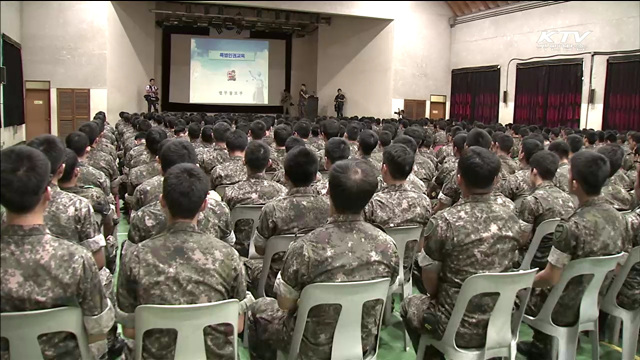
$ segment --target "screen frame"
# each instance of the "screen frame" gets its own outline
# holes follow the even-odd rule
[[[180,34],[206,36],[210,36],[210,27],[203,28],[188,26],[164,26],[162,29],[162,86],[167,91],[161,91],[160,97],[163,111],[182,112],[233,113],[259,113],[268,114],[281,113],[284,109],[279,105],[211,104],[184,103],[171,102],[169,94],[171,75],[170,76],[171,62],[171,34]],[[291,87],[292,57],[292,34],[278,32],[250,31],[249,39],[266,39],[285,40],[285,89],[290,91]]]

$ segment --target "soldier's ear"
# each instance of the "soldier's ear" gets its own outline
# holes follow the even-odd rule
[[[43,195],[43,200],[46,204],[47,203],[51,200],[51,189],[48,185]]]
[[[162,194],[161,194],[159,198],[159,200],[161,207],[166,209],[167,207],[166,201],[165,200]]]
[[[74,171],[73,178],[75,178],[79,177],[79,168],[76,168]]]
[[[199,212],[204,212],[206,209],[208,204],[208,200],[206,197],[202,204],[199,210]]]

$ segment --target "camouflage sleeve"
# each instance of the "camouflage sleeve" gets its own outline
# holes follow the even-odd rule
[[[211,172],[211,189],[214,190],[219,186],[222,184],[222,179],[217,168],[214,168]]]
[[[455,176],[451,176],[442,189],[440,194],[437,198],[447,205],[451,205],[457,202],[460,198],[460,189],[457,184]]]
[[[102,285],[99,271],[92,257],[85,253],[82,257],[83,264],[82,275],[78,285],[78,293],[79,305],[82,310],[84,316],[83,321],[88,334],[92,335],[97,334],[105,334],[112,326],[114,322],[114,310],[106,295]]]
[[[522,227],[523,231],[531,232],[533,226],[535,222],[536,217],[541,216],[541,207],[537,199],[532,196],[526,196],[522,201],[519,206],[516,210],[518,217],[525,223],[531,225],[528,227]]]
[[[446,248],[450,246],[453,239],[453,233],[450,222],[445,217],[436,215],[430,220],[425,229],[425,236],[424,251],[432,260],[441,261],[446,257]]]
[[[77,207],[78,211],[75,214],[75,222],[80,239],[79,240],[81,245],[88,249],[92,253],[99,250],[106,245],[106,241],[103,235],[94,221],[94,213],[91,205],[85,201],[78,203]]]
[[[111,195],[111,184],[109,180],[103,173],[99,172],[100,175],[103,175],[98,177],[98,181],[100,188],[104,193],[107,197]]]
[[[139,186],[134,190],[133,195],[129,197],[129,196],[126,197],[129,205],[132,208],[130,209],[136,211],[143,207],[142,203],[143,204],[145,192],[145,187],[141,186]]]
[[[219,200],[222,209],[218,214],[218,235],[220,239],[226,243],[233,245],[236,240],[233,227],[231,220],[230,211],[226,204]],[[216,195],[218,194],[214,192]]]
[[[626,214],[626,218],[629,229],[629,233],[631,237],[631,247],[640,246],[640,208]]]
[[[500,188],[503,195],[512,200],[515,200],[516,194],[516,187],[515,183],[516,179],[514,175],[511,175],[507,178],[503,180],[505,181],[501,181],[501,185]]]
[[[374,201],[369,201],[369,202],[365,207],[363,211],[363,216],[365,221],[369,223],[374,224],[376,223],[375,214],[377,213],[374,209]]]
[[[266,246],[266,242],[270,238],[275,235],[276,229],[276,224],[273,220],[275,215],[275,209],[273,203],[267,203],[262,209],[256,231],[254,239],[254,246],[257,248],[264,249]]]
[[[247,293],[246,282],[245,269],[240,257],[236,251],[230,251],[231,254],[230,257],[233,264],[232,267],[232,272],[230,288],[232,292],[229,294],[231,299],[238,299],[241,303],[241,307],[244,311],[248,305]]]
[[[130,219],[129,224],[129,228],[127,238],[131,243],[137,244],[149,238],[149,237],[145,236],[146,231],[147,227],[145,226],[144,221],[143,211],[137,211],[132,213]]]
[[[307,251],[303,238],[292,243],[285,256],[283,267],[276,280],[274,287],[275,292],[280,295],[292,299],[298,299],[303,288],[307,285],[306,272],[308,272],[310,257]]]
[[[556,226],[553,237],[553,247],[552,247],[548,257],[548,262],[556,267],[563,268],[571,261],[575,242],[570,227],[570,223],[562,221]]]
[[[114,181],[116,181],[119,176],[119,174],[115,160],[108,162],[109,178],[109,180]]]
[[[119,310],[126,314],[118,319],[124,327],[131,328],[135,328],[135,310],[139,303],[137,290],[138,286],[137,282],[139,261],[138,252],[140,248],[136,245],[127,244],[127,251],[123,251],[122,255],[123,259],[120,265],[120,269],[117,287],[117,303]]]

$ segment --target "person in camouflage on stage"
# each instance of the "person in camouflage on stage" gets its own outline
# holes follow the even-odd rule
[[[606,157],[609,162],[609,177],[605,183],[601,191],[602,196],[606,199],[609,204],[619,211],[625,211],[633,209],[633,199],[632,195],[619,185],[619,182],[615,181],[616,173],[626,177],[626,175],[623,175],[620,169],[624,155],[623,149],[617,144],[607,144],[599,147],[596,151]]]
[[[329,190],[332,213],[328,224],[294,241],[287,252],[282,270],[276,280],[274,288],[279,300],[266,297],[257,300],[250,308],[249,319],[250,351],[252,359],[276,359],[276,349],[289,349],[295,321],[296,301],[306,286],[317,283],[373,280],[388,277],[393,284],[398,274],[398,257],[395,244],[391,238],[362,218],[362,211],[377,189],[376,174],[369,165],[360,160],[344,160],[333,165],[329,177]],[[331,355],[331,344],[339,312],[339,305],[322,305],[310,311],[300,350],[300,359],[329,359]],[[375,351],[379,315],[382,310],[382,302],[364,304],[362,326],[363,352],[365,356]]]
[[[240,130],[235,130],[228,133],[226,137],[226,146],[229,157],[229,161],[225,162],[223,166],[218,165],[211,171],[211,189],[214,190],[221,185],[232,185],[245,179],[247,175],[244,163],[244,153],[248,143],[248,139],[246,134]]]
[[[210,175],[211,171],[217,166],[229,161],[229,156],[226,149],[226,136],[231,130],[230,125],[225,122],[219,122],[213,126],[213,137],[214,143],[213,147],[206,147],[196,152],[198,156],[198,163],[208,176]]]

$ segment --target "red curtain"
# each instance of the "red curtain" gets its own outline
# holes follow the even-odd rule
[[[579,124],[582,92],[582,63],[556,64],[546,64],[542,63],[539,65],[518,67],[516,75],[516,89],[514,105],[514,124],[537,125],[551,127],[566,126],[578,128]]]
[[[615,129],[620,131],[631,130],[640,131],[640,57],[634,60],[628,61],[608,61],[604,100],[603,129]]]
[[[494,123],[498,121],[499,99],[499,79],[500,75],[499,70],[497,67],[481,68],[477,70],[469,69],[459,69],[452,71],[452,90],[450,108],[450,117],[462,121],[462,120],[470,122],[477,121],[487,124]]]

